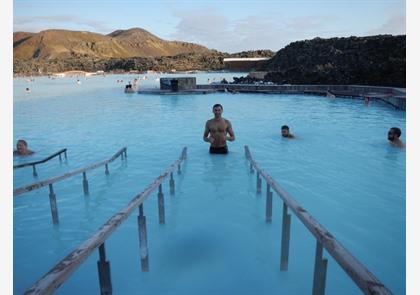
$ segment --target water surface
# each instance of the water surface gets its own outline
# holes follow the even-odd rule
[[[126,164],[118,159],[110,165],[110,175],[106,177],[102,168],[87,173],[91,195],[84,197],[81,176],[76,176],[53,185],[57,196],[60,226],[52,226],[47,187],[14,198],[14,292],[20,294],[78,245],[93,234],[105,221],[125,205],[179,156],[183,147],[188,146],[188,160],[182,165],[183,175],[175,175],[176,195],[170,196],[167,181],[164,186],[166,222],[163,226],[158,224],[156,192],[145,202],[148,229],[150,273],[141,273],[140,266],[136,213],[132,215],[106,242],[107,256],[111,263],[113,289],[115,294],[279,294],[307,294],[311,292],[315,246],[315,240],[292,214],[289,268],[287,272],[279,272],[282,202],[274,196],[273,221],[270,225],[265,224],[265,196],[256,194],[255,175],[251,175],[244,154],[244,145],[248,145],[255,160],[395,294],[405,294],[405,151],[389,146],[386,137],[389,127],[400,126],[405,142],[405,113],[375,102],[366,107],[361,100],[335,99],[306,95],[281,95],[216,93],[204,95],[170,96],[123,94],[124,83],[135,76],[114,76],[82,78],[82,84],[76,84],[76,78],[55,79],[37,78],[31,83],[21,78],[14,81],[14,142],[24,137],[36,154],[23,159],[14,159],[15,164],[40,159],[62,148],[68,148],[68,161],[64,164],[55,159],[37,167],[40,181],[108,158],[123,146],[127,146],[128,158]],[[232,122],[237,140],[229,145],[230,155],[208,155],[208,144],[202,141],[205,121],[212,117],[211,108],[216,102],[224,106],[224,116]],[[99,290],[95,251],[83,266],[58,290],[57,294],[98,294]],[[328,261],[326,294],[359,294],[358,289],[327,253]],[[30,167],[14,171],[14,188],[36,181]],[[196,75],[200,84],[226,77],[229,81],[239,74],[213,73]],[[287,140],[280,137],[280,126],[288,124],[297,139]],[[156,76],[149,76],[147,80],[141,80],[142,86],[157,87]],[[25,87],[31,87],[31,93],[25,93]]]

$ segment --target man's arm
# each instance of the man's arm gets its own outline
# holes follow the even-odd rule
[[[209,137],[210,132],[209,125],[208,127],[209,123],[207,120],[205,127],[204,133],[203,136],[203,140],[206,142],[210,142],[211,144],[214,140],[211,136]]]
[[[227,120],[227,132],[229,135],[229,137],[226,137],[226,140],[230,141],[234,141],[235,139],[235,137],[233,129],[231,124],[230,121]]]

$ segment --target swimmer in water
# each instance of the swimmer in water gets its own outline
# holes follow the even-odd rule
[[[405,146],[405,144],[401,141],[399,137],[401,136],[401,130],[397,127],[393,127],[389,129],[388,134],[388,140],[389,140],[391,145],[395,147],[402,148],[406,147]]]
[[[30,93],[32,91],[28,88],[26,88],[25,91],[26,93]]]
[[[294,139],[295,137],[294,135],[289,132],[289,127],[287,125],[283,125],[281,128],[281,133],[282,137],[287,138]]]
[[[17,142],[16,148],[18,148],[13,152],[14,156],[16,155],[21,156],[25,156],[34,154],[34,152],[28,149],[28,145],[26,141],[22,139],[19,139]]]

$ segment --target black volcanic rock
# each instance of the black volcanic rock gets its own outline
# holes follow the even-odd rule
[[[81,70],[91,72],[102,70],[105,71],[129,71],[133,70],[142,71],[151,70],[168,72],[173,70],[180,71],[196,70],[203,71],[219,71],[224,69],[223,58],[232,57],[232,54],[218,52],[213,50],[207,53],[185,53],[173,56],[149,57],[117,58],[96,58],[75,56],[71,58],[61,59],[41,60],[37,59],[27,60],[14,59],[14,74],[23,75],[31,75],[48,74],[73,70]],[[250,51],[242,54],[247,57],[247,53],[253,57],[259,54]],[[235,53],[236,56],[243,53]]]
[[[282,49],[259,70],[270,72],[265,76],[265,80],[280,84],[349,84],[406,87],[406,36],[377,35],[379,36],[363,37],[335,38],[325,39],[317,38],[309,40],[294,42]]]

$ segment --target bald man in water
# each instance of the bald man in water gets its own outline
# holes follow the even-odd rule
[[[207,121],[205,125],[203,140],[210,143],[210,147],[209,152],[215,154],[228,154],[228,148],[226,142],[235,140],[235,136],[233,131],[232,126],[230,121],[222,117],[223,109],[222,105],[216,103],[213,107],[214,118]],[[229,136],[226,135],[229,134]]]

